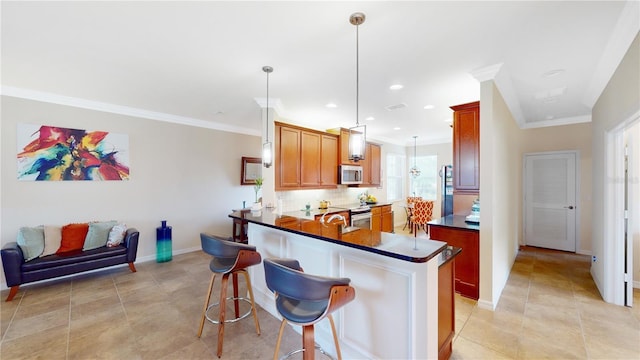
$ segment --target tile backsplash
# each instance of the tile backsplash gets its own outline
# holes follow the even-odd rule
[[[325,189],[303,190],[281,191],[276,193],[276,198],[282,200],[283,207],[282,212],[294,211],[303,209],[308,202],[312,208],[319,208],[319,202],[323,200],[330,201],[330,206],[351,205],[358,203],[358,195],[364,192],[375,195],[380,201],[384,201],[386,197],[382,189],[374,188],[360,188],[340,186],[336,189]]]

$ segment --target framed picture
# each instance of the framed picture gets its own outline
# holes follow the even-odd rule
[[[253,157],[242,157],[241,178],[241,185],[255,185],[255,179],[262,177],[262,159]]]

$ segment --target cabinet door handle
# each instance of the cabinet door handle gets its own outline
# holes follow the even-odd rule
[[[574,209],[574,206],[565,206],[564,208],[571,210]]]

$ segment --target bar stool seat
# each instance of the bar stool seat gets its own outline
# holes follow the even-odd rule
[[[330,322],[338,359],[342,359],[334,322],[331,314],[338,309],[351,301],[355,298],[355,289],[349,285],[351,279],[345,278],[335,278],[305,274],[297,260],[291,259],[265,259],[263,263],[265,270],[265,278],[267,287],[276,294],[276,308],[283,318],[280,328],[273,359],[277,359],[282,336],[285,325],[290,322],[303,327],[303,349],[291,352],[282,358],[286,358],[303,350],[303,360],[313,360],[315,354],[314,325],[328,316]]]
[[[218,325],[217,357],[221,357],[223,346],[224,324],[239,321],[252,313],[253,315],[257,334],[260,335],[260,329],[251,283],[246,268],[261,263],[261,257],[254,246],[235,242],[218,236],[201,233],[201,244],[204,252],[213,256],[209,265],[212,275],[206,299],[204,305],[198,334],[201,338],[205,320]],[[217,303],[209,304],[216,276],[218,274],[222,275],[220,298]],[[250,299],[238,296],[238,274],[242,274],[245,279]],[[234,301],[235,319],[226,319],[226,300]],[[251,309],[241,316],[239,312],[239,301],[245,301],[251,304]],[[233,296],[227,298],[228,276],[232,274]],[[213,307],[219,307],[218,318],[214,319],[207,314]]]

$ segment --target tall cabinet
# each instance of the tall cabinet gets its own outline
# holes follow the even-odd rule
[[[477,101],[450,107],[454,111],[453,118],[453,197],[454,202],[453,206],[454,214],[468,214],[471,208],[473,201],[478,197],[480,186],[479,182],[480,162],[480,103]]]

